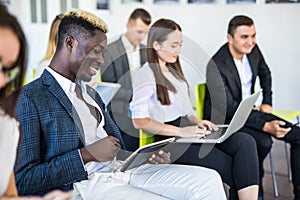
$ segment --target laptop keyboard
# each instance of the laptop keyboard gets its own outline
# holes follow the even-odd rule
[[[212,131],[211,134],[205,136],[202,138],[213,139],[217,139],[224,135],[225,131],[226,133],[227,127],[222,127],[220,128],[216,131]]]

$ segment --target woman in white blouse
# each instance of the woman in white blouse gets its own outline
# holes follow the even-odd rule
[[[17,192],[13,172],[13,168],[15,161],[17,145],[18,145],[19,131],[18,124],[14,117],[14,110],[17,98],[15,96],[9,100],[7,96],[11,91],[12,88],[19,89],[22,83],[22,77],[24,76],[26,68],[26,56],[27,48],[24,34],[19,24],[15,18],[8,13],[4,5],[0,4],[0,128],[0,164],[0,197],[17,196]]]
[[[148,34],[147,49],[147,62],[137,73],[133,82],[133,97],[130,106],[134,126],[139,129],[155,134],[156,138],[161,139],[169,136],[190,137],[202,137],[213,129],[217,129],[216,125],[206,120],[201,120],[194,116],[188,93],[188,85],[181,68],[179,60],[179,54],[181,50],[182,42],[182,33],[181,28],[178,24],[171,20],[165,19],[160,19],[153,24],[150,29]],[[177,155],[176,163],[203,166],[217,170],[220,174],[224,182],[230,186],[230,199],[256,200],[258,193],[258,166],[256,146],[255,142],[251,136],[238,132],[226,140],[226,141],[211,148],[211,151],[203,158],[199,158],[201,144],[173,144],[171,153]],[[228,160],[224,158],[229,155],[232,158]]]
[[[18,197],[18,194],[14,177],[13,168],[15,163],[17,146],[19,137],[19,126],[14,116],[15,107],[18,95],[23,82],[23,78],[26,72],[27,58],[27,47],[25,35],[17,19],[9,13],[6,7],[0,2],[0,200],[9,199],[35,200],[42,199],[48,200],[58,198],[63,200],[70,198],[71,193],[65,193],[57,190],[48,194],[44,197]],[[16,91],[11,95],[13,89]]]

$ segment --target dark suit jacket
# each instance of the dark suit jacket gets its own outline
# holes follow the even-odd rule
[[[74,182],[87,179],[87,173],[84,169],[78,149],[83,147],[83,143],[80,139],[80,135],[83,130],[80,122],[79,117],[65,93],[53,76],[47,71],[46,69],[40,78],[24,86],[23,90],[19,98],[16,111],[17,117],[20,123],[21,133],[20,144],[18,148],[17,160],[15,167],[16,181],[19,192],[22,195],[34,194],[35,195],[42,195],[54,189],[71,190]],[[123,146],[123,142],[118,129],[108,114],[104,110],[104,105],[98,93],[91,88],[87,90],[89,94],[98,104],[104,114],[105,122],[105,129],[108,134],[117,137]]]
[[[131,77],[129,71],[129,64],[126,51],[122,41],[121,37],[115,41],[108,45],[108,50],[104,56],[104,64],[101,70],[102,76],[102,80],[106,82],[121,83],[121,88],[113,98],[111,103],[113,107],[113,111],[118,113],[128,115],[128,111],[129,103],[131,99],[133,91],[132,86],[132,82]],[[146,61],[146,47],[142,44],[140,45],[141,67]]]
[[[139,131],[134,128],[132,121],[130,117],[129,106],[133,93],[132,84],[128,59],[126,50],[122,41],[121,37],[115,41],[108,45],[108,51],[104,55],[104,64],[101,69],[102,75],[102,80],[106,82],[120,83],[121,87],[112,100],[108,106],[108,109],[112,117],[118,126],[124,139],[127,149],[128,150],[132,151],[136,150],[139,146]],[[146,61],[146,49],[144,45],[140,45],[140,61],[141,67]]]
[[[217,123],[229,123],[231,120],[238,106],[242,99],[241,81],[232,56],[229,50],[228,44],[226,42],[212,58],[207,67],[207,90],[205,98],[205,106],[204,113],[205,119],[210,119]],[[252,86],[251,91],[254,92],[254,89],[256,78],[259,77],[261,87],[263,90],[263,98],[262,103],[272,105],[271,76],[270,71],[257,44],[253,49],[251,53],[247,55],[253,74],[252,79]],[[261,130],[264,125],[265,121],[259,118],[253,110],[250,115],[245,125]]]

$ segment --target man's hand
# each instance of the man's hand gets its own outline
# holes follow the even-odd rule
[[[42,200],[70,200],[72,198],[73,192],[74,191],[64,192],[59,190],[55,190],[45,195]]]
[[[84,164],[91,161],[101,162],[112,161],[118,152],[120,148],[120,143],[118,139],[112,136],[108,136],[95,142],[81,149],[80,150],[80,151]]]
[[[149,157],[149,162],[155,164],[167,164],[171,163],[171,157],[170,159],[171,155],[170,152],[167,153],[162,150],[158,150],[160,151],[157,153],[152,154],[150,158]]]
[[[260,107],[260,111],[262,112],[271,114],[272,112],[272,106],[268,104],[262,104]]]
[[[291,129],[291,127],[287,128],[280,127],[285,125],[285,122],[283,121],[278,120],[274,120],[270,122],[266,122],[263,128],[263,131],[270,133],[272,135],[277,138],[281,138],[285,136]]]

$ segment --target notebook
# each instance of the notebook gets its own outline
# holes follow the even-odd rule
[[[212,131],[212,133],[202,138],[180,138],[176,140],[176,142],[183,143],[221,143],[224,141],[234,133],[236,132],[243,127],[253,107],[261,92],[261,90],[257,92],[246,98],[241,101],[229,125],[218,125],[219,129],[218,131]]]
[[[143,146],[139,148],[134,152],[125,160],[118,166],[114,169],[114,172],[119,171],[123,172],[130,169],[140,166],[144,164],[149,163],[149,161],[148,161],[151,155],[164,147],[170,143],[175,141],[175,137],[174,137],[166,139]]]
[[[102,99],[103,103],[106,105],[108,105],[114,96],[120,88],[122,86],[118,83],[102,82],[94,82],[92,85],[92,86],[99,94]]]

